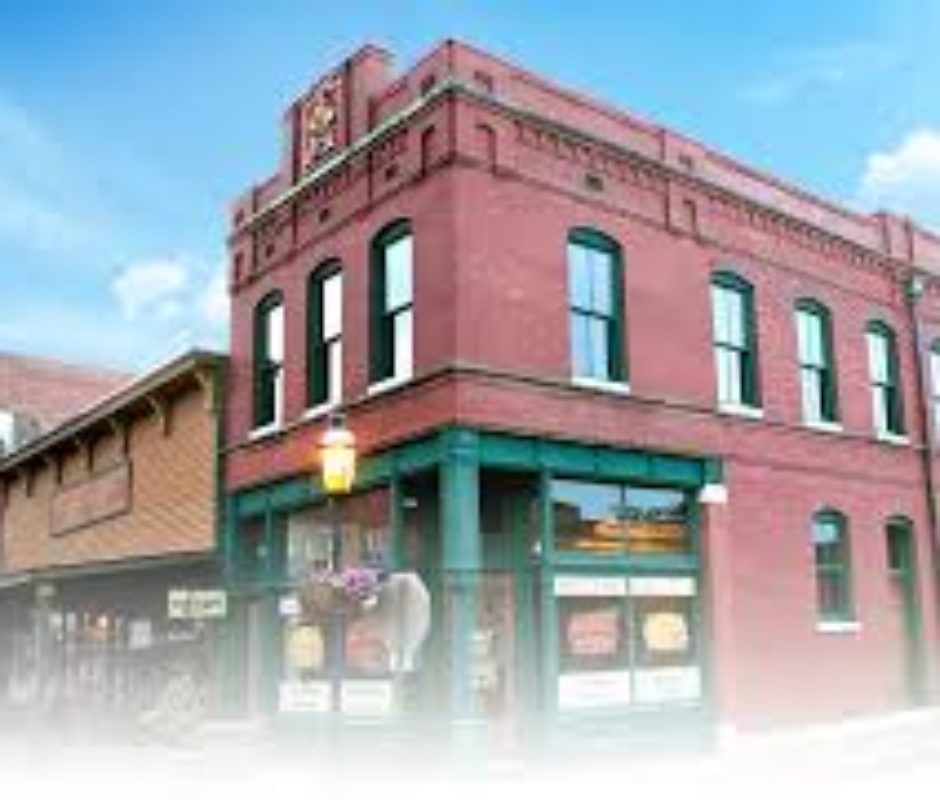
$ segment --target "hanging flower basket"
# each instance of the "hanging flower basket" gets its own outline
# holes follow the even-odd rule
[[[313,572],[304,580],[300,590],[301,613],[305,618],[316,620],[339,614],[354,617],[375,606],[386,581],[386,574],[382,571],[369,567],[348,567],[340,572],[320,571]]]

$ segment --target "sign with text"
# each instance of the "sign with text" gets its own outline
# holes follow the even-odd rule
[[[682,667],[669,667],[637,670],[635,677],[636,702],[658,704],[696,701],[701,697],[702,691],[701,670],[695,666],[686,666]]]
[[[63,534],[129,512],[131,507],[131,468],[129,462],[124,462],[104,472],[93,475],[79,483],[61,487],[52,495],[50,509],[50,530],[53,535]]]
[[[679,576],[645,576],[630,578],[630,594],[634,596],[657,597],[690,597],[696,595],[696,582],[693,577]]]
[[[285,680],[279,684],[279,711],[286,713],[326,713],[331,710],[332,700],[332,689],[329,682],[321,680],[293,681]]]
[[[168,608],[167,613],[169,619],[221,619],[227,615],[227,595],[224,590],[214,589],[170,589],[168,593]]]
[[[558,707],[563,710],[594,708],[630,704],[632,694],[631,673],[627,670],[571,673],[559,675],[558,692]]]
[[[618,576],[592,576],[565,575],[554,577],[554,592],[556,596],[591,596],[595,597],[612,596],[627,596],[627,578]]]
[[[344,680],[341,687],[341,707],[344,714],[355,716],[385,716],[392,712],[394,695],[392,682],[387,680]]]

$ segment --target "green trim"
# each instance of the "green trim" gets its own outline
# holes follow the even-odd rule
[[[373,237],[370,250],[370,324],[369,376],[372,383],[392,377],[395,363],[394,342],[394,314],[385,314],[384,305],[386,282],[386,267],[385,254],[388,247],[408,236],[413,236],[412,223],[406,219],[400,219],[390,223],[384,227]],[[414,278],[414,261],[412,267],[412,281]],[[412,307],[414,298],[412,294]]]
[[[267,294],[256,304],[253,319],[253,355],[252,372],[253,394],[254,399],[252,417],[254,427],[259,427],[274,422],[277,417],[275,383],[277,372],[281,367],[270,360],[266,321],[269,314],[278,307],[283,305],[283,294],[278,289]]]
[[[539,475],[539,515],[541,558],[538,586],[539,598],[538,609],[542,643],[541,656],[542,668],[540,676],[541,706],[547,719],[553,719],[558,713],[558,655],[559,650],[557,612],[554,593],[555,555],[553,504],[551,490],[552,473],[543,467]]]
[[[914,703],[923,702],[925,698],[926,667],[924,660],[923,617],[918,591],[917,560],[917,548],[913,523],[908,518],[901,516],[890,517],[885,525],[887,565],[890,580],[900,582],[903,605],[905,640],[905,667],[910,700]],[[898,563],[893,563],[895,556],[899,556]],[[901,541],[897,544],[899,533]]]
[[[904,435],[906,430],[904,415],[903,394],[900,377],[900,370],[897,343],[897,337],[894,329],[882,320],[872,320],[866,326],[866,334],[882,337],[885,342],[888,361],[887,368],[888,382],[883,384],[874,382],[873,376],[870,376],[872,391],[880,389],[886,391],[887,420],[888,428],[886,432],[897,435]]]
[[[469,433],[475,436],[481,466],[540,473],[546,469],[560,476],[671,485],[693,489],[709,483],[720,483],[723,475],[722,461],[717,458],[626,449],[603,445],[569,442],[454,426],[441,429],[437,433],[361,459],[355,489],[359,491],[390,482],[393,475],[406,476],[438,466],[455,439]],[[234,495],[236,517],[242,519],[263,514],[269,505],[276,511],[288,510],[325,501],[322,489],[311,474],[244,489]]]
[[[474,662],[475,634],[477,629],[480,586],[483,564],[483,545],[480,515],[480,468],[478,436],[474,431],[455,431],[445,435],[445,453],[440,470],[440,523],[442,535],[441,566],[446,594],[444,623],[448,632],[449,646],[445,652],[449,689],[449,711],[458,722],[476,718],[479,710],[476,706],[472,667]]]
[[[759,376],[759,354],[757,330],[757,320],[754,287],[750,282],[736,273],[726,270],[720,270],[712,273],[711,286],[735,292],[741,295],[745,318],[743,322],[745,329],[745,348],[738,351],[742,356],[741,392],[742,404],[753,407],[761,407],[761,390]],[[713,348],[727,347],[727,343],[719,343],[713,336]],[[711,304],[715,304],[713,295]]]
[[[329,366],[327,358],[327,344],[323,338],[323,292],[326,281],[336,275],[342,273],[342,265],[337,259],[330,259],[317,266],[308,276],[307,289],[308,336],[307,341],[307,403],[310,408],[326,402],[330,395],[329,377]],[[339,337],[341,341],[343,333],[341,329]]]
[[[628,380],[628,368],[626,363],[624,265],[622,248],[616,240],[595,229],[579,227],[569,231],[566,244],[583,247],[604,253],[611,257],[611,287],[612,316],[607,319],[608,327],[608,374],[605,379],[616,382],[624,382]],[[583,312],[572,305],[569,291],[569,314]],[[568,264],[569,276],[570,283],[570,264]]]
[[[800,298],[795,305],[798,330],[797,335],[799,348],[799,317],[800,313],[814,316],[819,322],[822,333],[822,353],[824,362],[821,366],[804,364],[798,350],[798,359],[801,375],[804,369],[815,368],[821,375],[821,421],[834,422],[839,421],[838,382],[832,327],[832,317],[828,308],[818,300],[811,298]]]

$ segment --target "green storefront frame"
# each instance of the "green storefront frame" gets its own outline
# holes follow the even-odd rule
[[[524,703],[527,728],[541,732],[565,727],[565,723],[631,717],[632,713],[574,715],[557,709],[557,609],[553,592],[556,575],[694,576],[698,588],[697,617],[704,696],[695,713],[706,720],[709,714],[707,638],[704,634],[705,594],[701,575],[697,513],[691,519],[693,548],[686,554],[595,557],[555,552],[550,485],[554,478],[627,483],[681,489],[692,494],[705,485],[722,482],[722,463],[716,458],[610,447],[606,445],[554,440],[455,426],[362,459],[356,492],[385,486],[389,492],[389,567],[394,570],[414,567],[404,562],[403,487],[414,476],[433,472],[437,474],[439,541],[432,555],[437,567],[428,578],[433,598],[435,625],[447,627],[447,647],[438,666],[448,675],[443,712],[456,729],[472,730],[483,725],[473,699],[471,668],[480,575],[492,570],[512,574],[516,602],[524,611],[518,633],[524,648],[514,668],[537,679]],[[226,640],[232,665],[245,650],[245,602],[251,598],[266,621],[259,644],[264,648],[261,683],[268,689],[264,709],[274,712],[273,692],[280,675],[277,596],[285,588],[283,515],[326,502],[312,474],[254,487],[228,496],[221,540],[227,586],[234,611]],[[517,529],[525,524],[521,505],[510,510],[513,543],[497,558],[483,547],[480,516],[481,476],[495,472],[527,476],[534,486],[540,553],[534,564]],[[266,559],[264,568],[246,581],[239,533],[246,520],[260,521]],[[236,667],[226,678],[234,706],[244,678]],[[440,594],[446,589],[449,599],[445,614]],[[663,712],[656,720],[672,716]]]

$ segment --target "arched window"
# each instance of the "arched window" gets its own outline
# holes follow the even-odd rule
[[[716,366],[717,396],[719,406],[734,408],[741,407],[757,408],[761,404],[758,379],[756,323],[753,286],[737,274],[722,271],[713,275],[711,285],[713,329],[713,347]]]
[[[280,423],[283,411],[284,316],[283,298],[279,290],[268,294],[257,305],[254,312],[253,383],[254,391],[253,424],[256,429]]]
[[[940,339],[936,339],[931,345],[929,353],[929,362],[930,366],[929,373],[931,402],[933,421],[933,433],[935,440],[940,441]]]
[[[311,273],[308,282],[308,319],[307,392],[308,406],[312,408],[326,404],[337,405],[342,399],[343,276],[340,262],[330,261],[320,266]]]
[[[851,561],[846,518],[839,512],[829,508],[814,515],[812,522],[812,539],[814,551],[817,614],[821,622],[842,622],[855,620],[854,603],[851,584]]]
[[[574,229],[568,236],[567,255],[571,368],[573,377],[608,382],[623,382],[626,378],[623,339],[623,282],[621,249],[614,240],[596,231],[587,229]]]
[[[912,523],[908,518],[901,516],[893,516],[886,522],[886,557],[888,572],[892,579],[906,579],[913,576],[914,560],[915,560]]]
[[[882,321],[870,322],[866,329],[866,337],[872,397],[873,418],[875,430],[878,435],[901,436],[905,431],[902,403],[896,338],[893,330]]]
[[[371,253],[371,316],[370,379],[372,383],[407,380],[413,373],[414,347],[414,243],[411,225],[407,220],[400,220],[387,226],[373,238]]]
[[[802,414],[806,423],[835,423],[838,419],[836,371],[835,367],[831,319],[828,309],[816,300],[804,299],[797,302],[795,315],[797,332]]]

